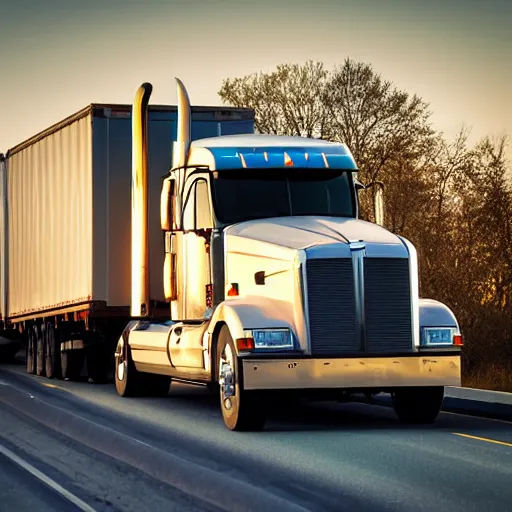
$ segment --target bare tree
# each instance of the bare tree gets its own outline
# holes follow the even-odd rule
[[[353,153],[365,180],[370,181],[377,180],[390,161],[399,157],[413,159],[424,153],[424,148],[434,133],[429,123],[430,112],[427,104],[416,95],[412,96],[394,87],[391,82],[382,79],[370,65],[347,58],[341,66],[337,67],[331,75],[324,99],[330,115],[331,138],[347,144]]]
[[[326,132],[327,113],[323,100],[324,92],[328,79],[328,74],[322,63],[308,61],[304,65],[292,64],[279,65],[276,70],[270,73],[258,73],[239,78],[225,79],[219,92],[224,103],[239,107],[248,107],[255,110],[255,121],[256,129],[261,133],[313,137],[323,137]]]
[[[507,162],[505,157],[506,143],[505,137],[494,140],[485,137],[476,148],[477,167],[479,171],[473,178],[481,197],[480,207],[476,217],[476,225],[481,237],[485,239],[489,257],[486,265],[491,274],[486,284],[487,289],[483,300],[489,299],[497,308],[512,310],[512,189],[510,179],[507,172]]]

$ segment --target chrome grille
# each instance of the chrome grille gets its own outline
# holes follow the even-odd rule
[[[361,342],[356,329],[356,310],[354,277],[352,259],[310,259],[306,264],[307,289],[311,350],[312,355],[321,356],[333,356],[354,353],[396,353],[411,352],[412,346],[411,306],[408,260],[404,258],[366,258],[364,260],[364,299],[365,333]]]
[[[316,259],[308,260],[306,264],[307,286],[311,347],[313,355],[335,355],[360,351],[356,341],[355,324],[355,309],[353,272],[351,259]]]
[[[408,352],[412,350],[411,301],[410,292],[409,263],[407,259],[389,258],[366,258],[364,263],[365,269],[365,307],[366,329],[366,352]]]

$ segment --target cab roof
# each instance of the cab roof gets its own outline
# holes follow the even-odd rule
[[[344,144],[309,138],[271,135],[263,135],[251,134],[249,135],[229,135],[196,140],[191,143],[191,156],[206,151],[210,154],[210,170],[256,169],[275,168],[327,168],[357,171],[357,167],[351,152]]]

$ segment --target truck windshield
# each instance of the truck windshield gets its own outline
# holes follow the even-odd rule
[[[324,169],[269,169],[224,171],[216,172],[212,182],[212,191],[215,211],[217,219],[224,224],[231,224],[253,219],[289,216],[322,216],[355,217],[355,209],[353,192],[348,171]]]

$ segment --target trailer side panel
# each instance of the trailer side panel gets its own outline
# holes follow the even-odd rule
[[[7,223],[7,162],[1,154],[0,157],[0,319],[4,319],[6,315],[7,288],[6,277],[7,263],[6,248],[7,232],[6,233]]]
[[[9,207],[8,230],[8,289],[8,315],[14,317],[91,300],[92,296],[92,221],[93,199],[92,193],[91,116],[87,115],[9,156],[8,169],[8,201]]]
[[[11,320],[41,317],[75,309],[84,310],[84,304],[93,303],[111,308],[126,308],[130,306],[131,277],[130,256],[132,135],[130,106],[93,104],[14,148],[7,154],[7,227],[8,273],[6,281],[0,273],[0,286],[7,282],[7,312]],[[162,280],[164,256],[163,237],[160,228],[160,196],[162,177],[168,174],[172,160],[172,144],[176,137],[176,107],[150,107],[149,120],[149,220],[151,300],[164,301]],[[253,115],[248,111],[218,107],[197,107],[192,109],[192,139],[232,133],[252,133],[254,128]]]

